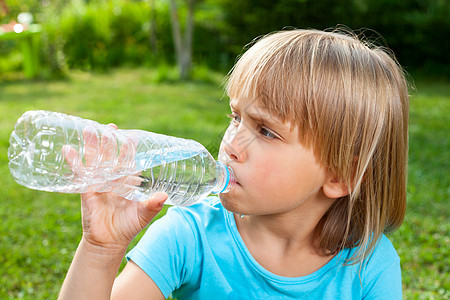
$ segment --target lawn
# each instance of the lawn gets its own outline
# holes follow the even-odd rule
[[[0,170],[5,175],[0,178],[2,190],[0,212],[0,299],[52,299],[56,297],[81,235],[79,204],[79,196],[33,191],[16,184],[9,174],[6,151],[9,145],[9,135],[18,117],[27,110],[40,109],[58,111],[96,120],[103,123],[115,122],[122,129],[137,128],[182,137],[195,139],[202,143],[216,156],[221,136],[227,124],[228,104],[221,87],[221,74],[212,74],[209,82],[173,83],[155,83],[156,73],[143,69],[134,70],[120,69],[107,74],[73,73],[68,80],[49,82],[14,81],[0,84]],[[450,94],[448,82],[428,82],[423,80],[416,82],[417,90],[412,92],[410,123],[410,158],[408,193],[408,209],[404,224],[400,230],[390,236],[402,260],[404,295],[406,299],[450,299],[448,252],[449,238],[448,203],[450,188],[448,172],[450,156],[449,152]]]

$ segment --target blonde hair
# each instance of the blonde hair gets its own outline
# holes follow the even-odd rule
[[[393,231],[401,225],[405,214],[408,140],[408,88],[403,71],[393,56],[384,49],[361,41],[354,34],[339,32],[326,32],[314,30],[291,30],[270,34],[258,40],[238,61],[230,73],[227,81],[226,90],[230,98],[254,99],[283,121],[289,121],[300,129],[300,141],[313,149],[318,161],[349,188],[349,195],[337,199],[325,214],[317,227],[323,252],[334,254],[345,248],[359,247],[348,263],[362,262],[373,250],[382,234]]]

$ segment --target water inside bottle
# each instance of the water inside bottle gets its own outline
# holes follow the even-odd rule
[[[208,195],[216,180],[216,168],[214,160],[207,151],[192,151],[184,149],[177,150],[179,151],[163,152],[158,151],[136,155],[136,168],[143,171],[140,175],[142,181],[138,188],[133,189],[131,197],[137,201],[143,201],[148,199],[150,195],[157,191],[164,191],[169,194],[169,198],[165,204],[189,205]]]
[[[188,151],[181,149],[180,150],[168,152],[168,153],[161,150],[156,150],[143,153],[139,153],[135,156],[136,170],[147,170],[154,167],[158,166],[164,163],[168,163],[185,160],[193,157],[199,154],[201,151]]]

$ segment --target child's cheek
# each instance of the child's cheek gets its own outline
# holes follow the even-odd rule
[[[272,166],[271,162],[268,160],[264,160],[266,161],[262,161],[256,165],[252,165],[250,166],[251,170],[250,171],[251,175],[248,177],[252,178],[252,180],[258,187],[259,188],[264,189],[265,186],[270,185],[277,179],[278,175],[278,168]]]

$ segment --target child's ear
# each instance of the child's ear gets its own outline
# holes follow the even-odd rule
[[[336,199],[347,195],[351,192],[350,191],[349,187],[335,176],[329,176],[329,177],[323,186],[323,191],[325,195],[329,198],[330,198]]]

